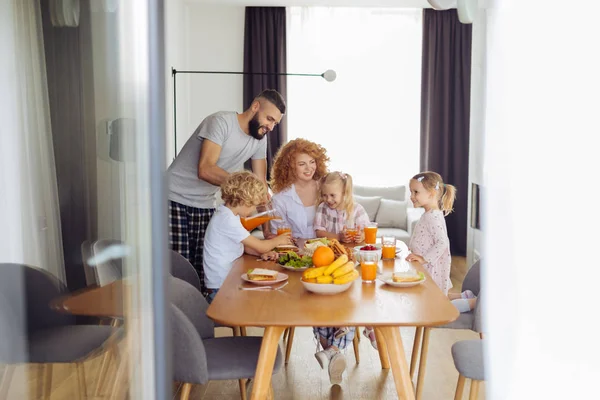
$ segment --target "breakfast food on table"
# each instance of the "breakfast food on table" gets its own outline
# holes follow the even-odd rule
[[[327,266],[334,262],[335,258],[334,252],[330,247],[324,246],[325,247],[320,247],[315,250],[312,256],[312,262],[315,267]]]
[[[305,255],[301,257],[294,251],[289,251],[291,252],[284,253],[280,255],[277,261],[278,264],[283,265],[294,268],[303,268],[311,266],[313,261],[310,256]]]
[[[343,275],[334,278],[333,283],[336,284],[344,284],[353,281],[358,278],[359,274],[357,270],[353,269],[352,271]]]
[[[275,247],[273,251],[274,251],[281,254],[282,253],[286,253],[293,252],[298,253],[299,251],[298,247],[293,245],[281,245],[283,246],[279,246]]]
[[[346,254],[342,254],[341,256],[334,260],[331,264],[323,266],[309,268],[302,273],[302,280],[309,283],[328,284],[336,284],[341,285],[353,281],[358,277],[358,273],[355,268],[354,262],[349,260],[348,256]]]
[[[422,272],[418,272],[415,270],[410,270],[408,271],[398,272],[394,272],[392,276],[393,282],[415,282],[424,279],[424,275]]]
[[[328,242],[328,246],[333,250],[336,257],[338,257],[345,254],[349,259],[349,260],[353,261],[354,259],[354,255],[352,251],[348,251],[346,247],[340,243],[337,239],[329,239]]]
[[[267,281],[276,280],[278,272],[273,270],[261,268],[248,269],[247,276],[249,280],[260,281]]]
[[[362,247],[361,246],[360,250],[365,251],[375,251],[379,249],[376,246],[372,245],[366,245]]]

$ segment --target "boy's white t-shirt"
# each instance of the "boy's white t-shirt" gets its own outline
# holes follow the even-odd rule
[[[244,252],[244,247],[241,242],[247,238],[250,234],[242,225],[239,216],[234,215],[232,211],[224,205],[221,205],[211,218],[207,228],[204,240],[203,263],[205,278],[205,284],[208,289],[217,289],[221,287],[232,266],[233,261],[241,256]]]

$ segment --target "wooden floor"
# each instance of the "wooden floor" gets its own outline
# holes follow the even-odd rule
[[[360,365],[356,364],[351,346],[346,350],[347,368],[342,384],[332,386],[329,382],[327,371],[321,370],[313,355],[317,346],[310,328],[297,328],[289,364],[273,376],[273,385],[276,399],[397,399],[393,378],[390,370],[382,370],[377,353],[363,336],[360,345]],[[425,379],[423,400],[453,399],[458,375],[454,367],[450,351],[452,344],[458,340],[479,338],[475,332],[440,329],[433,329],[431,335],[427,369]],[[38,378],[38,366],[17,366],[7,399],[41,399],[41,382]],[[77,399],[77,383],[75,367],[70,365],[56,365],[53,369],[51,399]],[[214,381],[204,385],[195,385],[190,398],[198,400],[219,400],[240,399],[238,381]],[[105,393],[98,396],[93,395],[96,377],[100,364],[100,359],[96,358],[85,362],[86,383],[87,391],[86,399],[106,399],[110,397]],[[453,257],[451,278],[454,285],[453,292],[460,292],[460,285],[467,271],[465,257]],[[401,332],[406,354],[410,356],[415,328],[402,328]],[[217,336],[231,335],[231,329],[217,328],[216,332]],[[261,329],[253,328],[248,330],[248,335],[262,335]],[[480,400],[484,400],[485,385],[481,385]],[[469,383],[465,389],[465,398],[468,397]],[[176,399],[177,386],[174,391]]]

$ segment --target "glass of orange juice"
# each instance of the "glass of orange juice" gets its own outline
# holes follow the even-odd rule
[[[383,236],[382,239],[382,259],[395,259],[396,247],[396,240],[395,236]]]
[[[378,224],[374,222],[370,222],[364,227],[365,243],[368,244],[375,244],[376,242],[377,228]]]
[[[363,283],[371,283],[375,282],[376,277],[377,273],[378,255],[376,251],[360,251],[360,261],[361,275]]]
[[[283,222],[283,223],[278,224],[277,231],[277,235],[281,235],[289,232],[291,235],[291,226],[287,223]]]
[[[355,221],[350,220],[345,223],[345,230],[350,240],[350,241],[354,242],[358,234],[358,228],[354,222]]]

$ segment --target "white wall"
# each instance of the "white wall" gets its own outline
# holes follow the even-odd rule
[[[470,227],[471,215],[472,183],[480,184],[480,201],[484,195],[485,186],[483,178],[484,174],[484,166],[483,159],[485,118],[486,52],[486,9],[479,9],[476,17],[472,25],[472,49],[470,121],[469,156],[469,177],[467,245],[467,265],[472,265],[475,261],[483,256],[482,252],[483,230],[474,229]]]
[[[170,17],[167,10],[166,42],[167,56],[166,64],[169,71],[171,66],[178,70],[229,71],[243,71],[243,46],[245,6],[226,6],[211,4],[201,4],[183,1],[180,5],[170,8],[172,14],[179,13],[179,16]],[[177,74],[177,148],[180,149],[206,115],[222,110],[243,111],[243,75],[187,74]],[[167,109],[169,109],[168,132],[167,142],[171,151],[168,155],[168,163],[173,159],[172,146],[173,141],[172,100],[173,81],[169,72]]]

